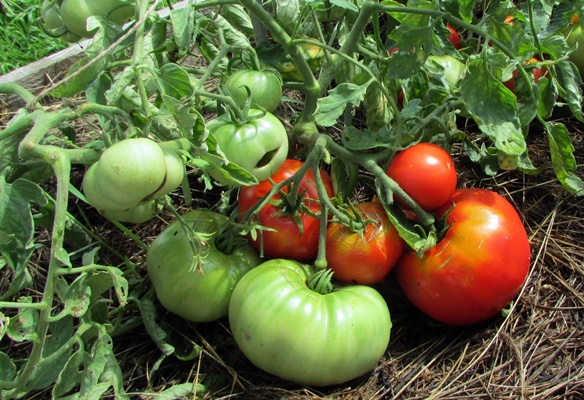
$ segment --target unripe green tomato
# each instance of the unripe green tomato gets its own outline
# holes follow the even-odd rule
[[[258,181],[266,180],[283,164],[287,157],[289,142],[286,129],[276,116],[268,112],[262,117],[254,118],[242,125],[232,123],[227,114],[210,122],[207,126],[216,139],[220,149],[229,161],[238,165],[256,177]],[[230,184],[218,172],[211,175],[221,183]],[[249,115],[261,114],[259,110],[250,110]]]
[[[196,210],[187,213],[182,216],[185,223],[196,231],[206,235],[211,235],[203,248],[204,256],[200,258],[200,270],[195,263],[196,259],[190,239],[179,220],[175,220],[162,231],[151,244],[147,256],[147,270],[160,303],[169,311],[185,319],[196,322],[212,321],[227,316],[229,301],[236,285],[245,274],[262,262],[257,251],[248,244],[237,248],[230,254],[225,254],[217,248],[214,241],[217,236],[227,228],[228,217],[211,211]]]
[[[175,152],[170,150],[163,150],[166,164],[166,173],[163,185],[154,193],[150,197],[154,199],[161,197],[170,193],[180,186],[185,175],[185,169],[182,158]]]
[[[248,97],[248,93],[245,87],[249,88],[251,95],[251,108],[263,108],[269,112],[273,112],[279,104],[282,96],[282,81],[279,75],[273,70],[266,69],[261,71],[251,70],[243,70],[237,71],[228,77],[224,83],[238,106],[243,108]]]
[[[105,150],[98,161],[89,169],[84,178],[84,192],[89,202],[99,210],[123,211],[135,207],[162,187],[166,174],[166,161],[164,151],[155,141],[145,138],[133,138],[120,141]]]
[[[122,198],[118,196],[114,199],[104,195],[99,184],[98,185],[99,179],[96,178],[96,173],[99,161],[89,167],[84,176],[82,185],[83,191],[89,204],[90,204],[101,213],[106,210],[121,211],[130,209],[140,204],[132,199]]]
[[[66,27],[72,32],[83,37],[92,37],[95,32],[87,30],[87,19],[92,16],[105,18],[119,25],[123,25],[134,15],[135,9],[135,4],[133,1],[111,0],[64,0],[61,5],[60,10],[61,17]]]
[[[437,65],[444,71],[440,71],[444,74],[445,81],[452,87],[457,87],[464,74],[465,69],[465,65],[461,61],[449,55],[438,56],[432,55],[428,57],[427,62],[431,68],[435,68],[435,65]]]
[[[154,217],[159,211],[157,203],[154,199],[125,211],[118,211],[104,210],[100,212],[101,215],[108,219],[126,223],[137,224],[145,223]]]

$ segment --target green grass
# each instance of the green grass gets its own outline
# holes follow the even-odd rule
[[[0,0],[0,50],[0,76],[22,66],[29,64],[68,46],[66,42],[56,38],[52,38],[40,29],[37,21],[39,17],[42,0]]]

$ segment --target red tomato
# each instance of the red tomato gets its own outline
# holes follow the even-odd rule
[[[461,48],[461,41],[459,33],[454,29],[451,25],[447,24],[446,27],[450,32],[450,34],[446,37],[457,50]]]
[[[318,251],[320,220],[304,212],[299,212],[298,217],[302,226],[302,233],[293,216],[286,214],[286,210],[275,204],[268,203],[260,211],[258,215],[260,224],[265,227],[273,229],[273,231],[265,230],[258,233],[258,237],[254,240],[250,237],[253,246],[259,250],[263,241],[263,254],[270,258],[283,258],[301,261],[309,261],[315,259]],[[241,187],[239,195],[238,210],[240,214],[248,210],[272,189],[272,182],[279,183],[294,175],[304,163],[298,160],[287,159],[279,169],[271,176],[269,180],[261,181],[258,185]],[[309,170],[300,181],[298,194],[303,196],[303,204],[313,213],[319,213],[321,208],[312,170]],[[321,170],[321,176],[328,195],[333,196],[332,180],[329,174]],[[272,197],[272,201],[281,200],[281,196],[277,194]],[[288,188],[284,188],[283,192],[288,192]]]
[[[530,263],[530,244],[521,219],[511,204],[499,194],[485,189],[459,189],[453,194],[452,199],[439,210],[439,215],[443,215],[455,204],[454,208],[447,214],[446,222],[449,227],[445,235],[434,248],[427,250],[421,259],[416,254],[406,253],[398,262],[395,269],[397,279],[403,291],[413,304],[430,317],[447,324],[463,325],[481,322],[499,313],[519,292],[527,276]]]
[[[453,160],[447,151],[438,145],[429,143],[419,143],[397,153],[391,161],[386,171],[387,175],[399,184],[404,191],[426,211],[433,211],[447,202],[455,191],[457,183],[457,175]],[[402,203],[399,198],[397,200]]]
[[[403,252],[406,244],[390,221],[382,204],[377,202],[358,203],[355,207],[358,213],[365,219],[370,219],[374,221],[367,224],[362,233],[353,232],[345,225],[338,223],[331,223],[327,229],[326,244],[326,256],[328,265],[334,272],[334,278],[341,282],[366,285],[381,282],[393,268]]]
[[[541,77],[545,76],[547,72],[546,67],[540,69],[535,67],[532,71],[535,83],[537,83]],[[518,74],[518,70],[514,70],[511,79],[503,83],[508,89],[515,93],[515,80]],[[533,57],[528,61],[524,64],[526,65],[539,62],[538,58]]]

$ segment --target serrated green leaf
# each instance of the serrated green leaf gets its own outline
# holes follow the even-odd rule
[[[569,133],[565,125],[561,123],[551,124],[553,123],[546,123],[546,127],[550,149],[551,162],[556,176],[566,191],[577,196],[584,196],[584,183],[581,178],[574,174],[577,164],[573,153],[575,149],[570,138]]]
[[[249,15],[241,5],[237,4],[231,4],[227,3],[222,5],[221,14],[230,24],[240,31],[249,36],[253,36],[254,34],[253,26],[252,21]],[[293,0],[289,1],[292,3]]]
[[[191,98],[194,94],[194,90],[189,73],[182,67],[174,63],[167,63],[158,71],[158,80],[162,93],[167,96],[177,99],[186,98]]]
[[[584,100],[582,93],[582,79],[575,65],[569,61],[561,60],[557,65],[559,73],[558,74],[558,79],[560,83],[561,90],[560,93],[564,100],[568,104],[573,116],[583,123],[584,121],[584,117],[582,111],[582,104]]]
[[[391,79],[406,79],[416,75],[430,54],[433,44],[433,31],[431,27],[426,26],[422,28],[416,28],[405,30],[401,34],[395,45],[399,50],[391,55],[388,62],[387,77]]]
[[[330,91],[327,96],[318,99],[317,109],[315,113],[315,122],[319,125],[325,127],[333,126],[337,124],[337,120],[344,112],[348,104],[358,105],[363,99],[367,89],[372,80],[370,80],[362,85],[358,85],[351,83],[342,83]]]
[[[491,75],[487,68],[485,63],[479,60],[470,64],[467,73],[461,83],[461,95],[466,104],[467,110],[477,123],[480,130],[488,136],[498,150],[508,156],[519,156],[526,152],[526,143],[519,124],[517,100],[513,93]]]
[[[110,266],[100,267],[102,269],[91,272],[87,278],[86,283],[91,289],[91,301],[94,302],[104,293],[113,287],[120,305],[125,305],[127,301],[128,291],[128,283],[122,271],[118,268]]]
[[[134,66],[128,66],[122,71],[117,75],[111,86],[105,93],[105,99],[107,103],[112,104],[116,104],[125,94],[128,89],[131,85],[135,78],[135,71]],[[93,87],[92,90],[96,90]]]
[[[64,79],[51,93],[55,98],[65,98],[72,97],[82,92],[93,82],[97,79],[101,71],[105,70],[106,63],[106,59],[103,58],[88,67],[84,67],[93,60],[89,57],[85,57],[72,65],[69,69]]]
[[[7,336],[17,342],[38,340],[37,329],[39,318],[39,311],[31,308],[21,308],[16,316],[10,317],[6,332]],[[29,298],[23,298],[19,301],[30,303],[32,299]]]
[[[90,356],[85,350],[83,342],[79,340],[77,349],[72,353],[59,374],[52,391],[53,398],[60,398],[70,392],[81,383],[81,375],[79,371],[83,369],[83,365],[87,363]]]
[[[183,55],[187,53],[192,45],[191,40],[192,39],[195,25],[195,12],[194,7],[185,7],[181,8],[174,8],[170,13],[170,18],[173,28],[173,37],[178,49],[179,55]]]
[[[9,319],[6,315],[1,312],[0,313],[0,342],[4,336],[6,332],[9,321]]]
[[[301,4],[299,0],[276,0],[273,2],[274,6],[274,17],[279,24],[290,34],[293,32],[299,21],[300,16],[301,12]]]

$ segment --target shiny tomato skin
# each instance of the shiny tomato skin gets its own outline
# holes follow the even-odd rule
[[[260,211],[258,215],[260,224],[265,227],[273,229],[259,232],[256,238],[249,237],[250,241],[255,248],[262,250],[265,256],[271,258],[283,258],[300,261],[307,261],[315,259],[318,251],[318,244],[320,224],[320,220],[302,212],[298,216],[301,222],[303,229],[301,233],[297,223],[292,216],[280,214],[283,210],[275,204],[268,203]],[[272,189],[272,182],[279,183],[294,175],[304,163],[299,160],[287,159],[277,171],[267,180],[261,181],[258,185],[242,187],[239,192],[238,209],[240,215],[248,210]],[[321,210],[312,170],[309,170],[300,182],[299,194],[304,193],[303,203],[313,213],[317,213]],[[333,197],[332,181],[329,174],[321,170],[321,176],[328,195]],[[271,198],[275,201],[280,200],[281,196],[277,194]],[[288,192],[287,187],[282,190]]]
[[[426,211],[432,211],[437,209],[447,202],[455,191],[457,183],[457,173],[452,158],[446,150],[436,144],[428,143],[418,143],[397,153],[388,166],[386,171],[387,175],[399,184],[404,191]]]
[[[355,209],[363,218],[375,221],[368,223],[362,233],[354,232],[344,225],[339,223],[331,223],[327,229],[326,244],[326,256],[328,267],[334,271],[334,278],[340,282],[367,285],[381,282],[393,268],[403,252],[406,244],[390,221],[382,204],[377,202],[365,202],[355,205]]]
[[[446,223],[449,227],[445,235],[436,246],[425,252],[421,258],[412,253],[405,253],[394,269],[399,283],[404,293],[416,307],[435,320],[452,325],[468,325],[484,321],[496,315],[513,300],[526,280],[530,264],[530,244],[522,220],[512,205],[504,197],[490,190],[478,189],[458,189],[450,201],[438,211],[438,215],[443,215],[448,211]]]

